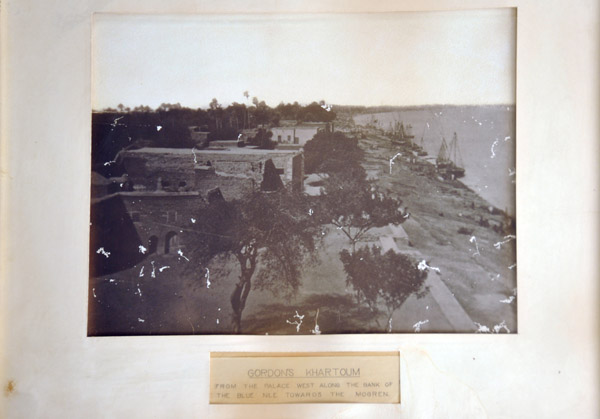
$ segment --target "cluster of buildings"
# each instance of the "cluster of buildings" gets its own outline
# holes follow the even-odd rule
[[[286,186],[297,192],[304,192],[304,165],[303,146],[320,130],[331,130],[330,124],[312,124],[294,125],[286,121],[277,127],[269,128],[273,133],[272,140],[277,142],[277,147],[271,151],[250,146],[241,147],[240,141],[217,141],[207,142],[207,133],[190,126],[190,131],[196,139],[208,147],[186,149],[145,147],[120,151],[114,160],[122,169],[123,175],[108,179],[97,173],[92,172],[92,182],[90,258],[90,276],[99,276],[132,267],[150,254],[179,255],[185,250],[185,234],[193,234],[194,214],[213,199],[236,200],[253,191],[270,192]]]

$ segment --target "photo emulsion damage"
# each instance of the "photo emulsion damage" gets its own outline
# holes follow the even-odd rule
[[[515,59],[516,13],[511,9],[476,11],[339,15],[160,16],[96,15],[93,28],[89,311],[87,335],[236,334],[279,335],[361,333],[513,333],[517,332],[515,108]]]

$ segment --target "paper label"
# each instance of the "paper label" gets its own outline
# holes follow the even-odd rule
[[[210,404],[258,404],[293,403],[400,403],[400,387],[399,352],[329,352],[307,353],[211,353],[210,378]]]

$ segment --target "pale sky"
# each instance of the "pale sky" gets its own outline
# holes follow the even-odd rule
[[[207,106],[214,96],[225,106],[233,102],[248,103],[243,94],[245,90],[274,107],[281,102],[297,101],[302,104],[323,100],[332,104],[355,105],[488,104],[515,104],[516,13],[515,9],[490,9],[473,11],[405,13],[281,15],[181,15],[175,16],[95,15],[93,30],[92,85],[92,107],[99,110],[107,107],[147,105],[154,108],[164,102],[195,108]]]

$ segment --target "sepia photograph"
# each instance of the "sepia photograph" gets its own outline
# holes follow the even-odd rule
[[[95,15],[92,24],[92,100],[88,336],[228,334],[271,335],[301,335],[383,333],[517,333],[516,183],[516,10],[500,9],[394,13],[210,15]]]

